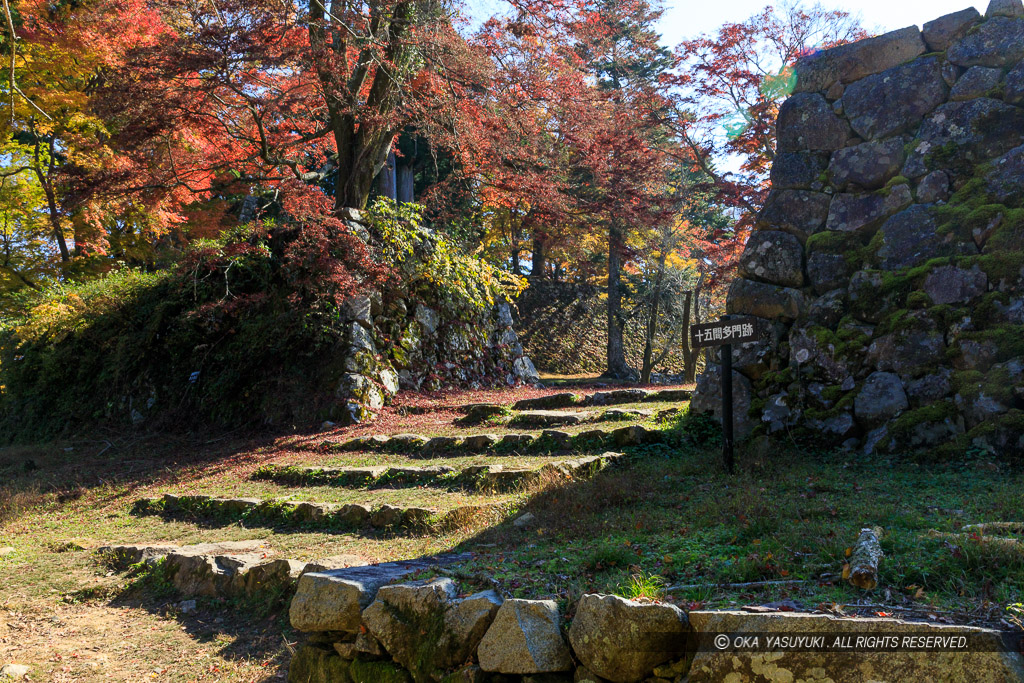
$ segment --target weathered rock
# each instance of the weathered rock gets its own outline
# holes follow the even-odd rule
[[[807,274],[815,293],[820,296],[828,292],[840,289],[845,289],[848,285],[851,273],[851,268],[843,255],[820,252],[815,252],[807,260]]]
[[[961,11],[949,14],[927,23],[923,25],[922,36],[929,50],[935,52],[944,52],[956,41],[963,37],[980,19],[982,15],[972,7]]]
[[[541,437],[553,444],[558,448],[565,449],[571,448],[572,442],[572,435],[567,432],[559,430],[544,430]]]
[[[779,152],[819,151],[833,151],[844,148],[851,135],[849,124],[835,114],[825,98],[818,94],[806,92],[794,95],[785,101],[779,111],[777,127]]]
[[[502,303],[495,306],[495,311],[497,319],[499,325],[505,327],[513,327],[514,321],[512,314],[511,307],[508,303]]]
[[[792,330],[790,340],[790,363],[797,367],[809,366],[815,369],[815,377],[831,383],[840,383],[852,373],[843,359],[835,357],[836,352],[834,348],[824,347],[824,344],[819,342],[813,331],[805,328]]]
[[[846,313],[847,308],[846,303],[847,292],[845,287],[828,291],[810,304],[806,318],[809,323],[828,328],[834,327],[843,317]]]
[[[947,241],[945,237],[937,233],[937,224],[928,206],[916,205],[888,219],[881,229],[883,237],[882,245],[877,254],[882,268],[889,270],[916,266],[934,258],[948,255],[977,253],[974,244],[962,244]]]
[[[988,281],[987,275],[976,265],[969,269],[949,265],[936,268],[926,277],[923,288],[934,304],[939,305],[955,303],[965,303],[982,295],[987,291]]]
[[[950,94],[950,100],[955,101],[964,101],[985,96],[997,87],[1002,79],[1003,73],[1001,69],[979,66],[975,66],[968,69],[957,81]]]
[[[789,233],[778,231],[762,230],[752,234],[746,245],[740,260],[739,271],[741,276],[771,284],[797,288],[802,287],[804,283],[803,260],[804,249],[799,240]]]
[[[457,437],[438,436],[430,438],[422,447],[421,450],[428,453],[440,453],[454,450],[462,446],[463,442],[461,438]]]
[[[916,379],[909,380],[906,384],[907,395],[912,406],[917,407],[928,406],[952,394],[952,371],[948,368],[941,368],[935,372]]]
[[[376,353],[376,348],[371,335],[369,331],[358,323],[352,323],[349,328],[349,344],[350,348],[356,351],[366,351],[372,354]]]
[[[491,590],[456,601],[458,591],[452,579],[442,578],[423,583],[381,586],[373,603],[363,611],[362,618],[369,631],[379,640],[393,659],[411,672],[415,682],[422,683],[433,680],[434,674],[454,667],[469,659],[492,621],[501,603],[501,598]]]
[[[387,445],[389,449],[408,451],[414,451],[423,448],[428,441],[426,437],[416,434],[398,434],[390,437]]]
[[[825,193],[796,190],[784,190],[770,196],[758,219],[759,225],[770,230],[779,230],[793,234],[803,243],[809,236],[824,228],[828,214],[831,196]]]
[[[628,446],[641,445],[651,441],[650,432],[643,427],[638,425],[634,425],[617,429],[611,432],[611,437],[618,446]]]
[[[979,66],[1000,67],[1014,64],[1024,58],[1024,23],[1014,18],[1000,16],[990,19],[952,45],[946,53],[950,62],[963,67]]]
[[[828,170],[833,184],[841,190],[852,184],[862,189],[871,190],[881,188],[900,171],[905,161],[904,142],[898,137],[878,142],[869,142],[836,151],[832,156]]]
[[[845,110],[854,131],[863,138],[873,140],[911,131],[930,113],[946,101],[949,89],[943,78],[940,60],[933,58],[926,58],[896,67],[853,83],[847,88],[843,98]],[[912,98],[906,95],[911,91],[915,94]]]
[[[990,98],[979,98],[965,102],[954,102],[940,106],[923,124],[903,170],[903,175],[915,179],[939,167],[955,170],[997,157],[1024,143],[1024,110]]]
[[[766,425],[769,434],[773,434],[786,429],[796,423],[800,414],[789,407],[789,395],[784,392],[769,397],[762,412],[761,421]]]
[[[997,202],[1014,206],[1018,206],[1024,203],[1024,151],[1024,144],[1010,151],[992,162],[991,168],[985,176],[986,190]]]
[[[829,160],[826,154],[803,152],[790,152],[778,154],[774,159],[771,171],[771,178],[772,188],[777,191],[791,189],[820,191],[824,186],[823,175],[828,166]]]
[[[20,681],[25,679],[31,671],[30,666],[12,663],[8,663],[0,667],[0,680],[15,680]]]
[[[511,425],[520,427],[537,428],[556,426],[574,425],[582,423],[587,414],[564,411],[541,410],[519,412],[512,420]]]
[[[1018,105],[1024,102],[1024,60],[1007,73],[1005,81],[1003,98],[1005,102],[1012,104]]]
[[[380,587],[399,580],[412,573],[433,567],[450,565],[468,560],[472,556],[464,555],[443,555],[401,562],[395,562],[304,574],[299,580],[297,591],[291,603],[289,614],[292,627],[304,632],[337,631],[355,634],[360,631],[361,613],[373,600]]]
[[[420,323],[425,333],[432,335],[436,333],[440,323],[440,319],[436,311],[422,304],[418,304],[415,313],[415,320]]]
[[[954,359],[954,364],[958,369],[985,372],[994,364],[999,352],[998,345],[990,341],[966,339],[958,342],[960,355]]]
[[[585,667],[596,674],[616,683],[632,683],[642,680],[653,672],[655,666],[676,658],[685,653],[686,638],[689,628],[686,613],[673,605],[634,602],[617,596],[589,594],[581,598],[569,632],[570,642],[576,655]]]
[[[575,406],[583,401],[583,397],[577,394],[571,393],[560,393],[529,399],[524,399],[517,402],[513,405],[513,409],[517,411],[536,410],[542,410],[571,407]]]
[[[897,373],[902,376],[908,375],[920,368],[936,365],[944,359],[946,348],[942,334],[932,331],[923,331],[911,329],[882,336],[874,340],[868,348],[865,361],[879,371]]]
[[[827,230],[868,233],[875,230],[884,220],[911,205],[914,201],[908,185],[902,184],[893,188],[889,194],[837,194],[831,203],[827,223]]]
[[[826,90],[836,82],[847,83],[880,73],[909,61],[927,51],[920,32],[915,25],[879,36],[828,50],[798,61],[795,68],[797,76],[796,93]]]
[[[928,204],[945,201],[949,198],[949,176],[943,170],[937,170],[925,176],[920,182],[917,188],[916,198],[918,203],[923,204]]]
[[[840,442],[852,436],[856,431],[856,423],[853,416],[847,412],[842,413],[825,419],[812,419],[807,421],[808,427],[822,434],[836,442]]]
[[[354,683],[409,683],[411,678],[408,672],[394,663],[386,661],[370,661],[357,659],[351,663],[349,673]]]
[[[886,372],[876,372],[869,376],[855,400],[854,408],[857,419],[869,424],[878,424],[896,416],[909,407],[909,403],[902,383],[898,375]]]
[[[742,278],[737,278],[730,287],[727,302],[727,314],[749,315],[769,319],[795,320],[805,308],[806,303],[803,295],[799,290],[765,284]]]
[[[1021,0],[991,0],[986,12],[986,18],[999,17],[1020,17],[1024,16],[1024,5]]]
[[[349,673],[350,662],[340,657],[332,650],[322,648],[316,645],[302,645],[294,655],[289,666],[288,677],[289,683],[351,683],[352,679]]]
[[[513,361],[513,369],[517,377],[527,384],[537,384],[540,380],[539,375],[531,359],[525,356],[521,356]]]
[[[709,413],[721,422],[721,365],[710,365],[697,379],[697,385],[689,409],[696,414]],[[752,396],[752,387],[749,379],[735,370],[733,370],[733,380],[735,433],[738,438],[745,438],[753,430],[754,424],[749,415]]]
[[[937,636],[970,635],[978,643],[966,657],[962,652],[896,651],[809,652],[805,651],[749,652],[719,651],[712,647],[701,648],[695,655],[689,671],[689,682],[694,683],[718,683],[724,681],[829,681],[836,683],[865,683],[869,681],[1007,681],[1020,680],[1024,673],[1020,654],[1002,652],[999,632],[964,626],[951,626],[873,618],[838,619],[830,616],[785,612],[761,613],[695,611],[688,614],[695,631],[705,634],[762,635],[814,635],[826,633],[850,637],[865,635],[882,637],[933,634]]]
[[[561,635],[557,603],[551,600],[532,600],[510,599],[503,603],[477,649],[480,666],[484,671],[508,674],[532,674],[567,671],[571,670],[572,664],[569,649]]]

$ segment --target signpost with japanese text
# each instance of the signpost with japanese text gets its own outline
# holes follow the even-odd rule
[[[722,346],[722,415],[723,437],[723,455],[726,467],[730,474],[734,473],[734,455],[733,450],[734,430],[732,365],[732,345],[758,341],[757,319],[750,317],[734,317],[724,316],[719,322],[691,326],[691,347],[696,348]]]

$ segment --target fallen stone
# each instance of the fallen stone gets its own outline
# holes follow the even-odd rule
[[[536,518],[532,513],[527,512],[514,520],[512,525],[516,528],[521,529],[529,527],[535,522]]]
[[[460,563],[473,559],[469,554],[443,555],[401,562],[394,562],[322,572],[306,573],[299,579],[297,591],[291,603],[289,614],[292,627],[303,632],[336,631],[354,634],[360,632],[361,613],[374,599],[380,587],[400,580],[413,573],[432,568]]]
[[[539,410],[572,407],[582,402],[582,396],[572,393],[561,393],[529,399],[524,399],[517,402],[512,406],[515,411]]]
[[[963,37],[980,19],[982,15],[972,7],[961,11],[949,14],[927,23],[923,27],[922,36],[929,50],[935,52],[944,52],[956,41]]]
[[[22,680],[27,677],[31,670],[29,666],[19,664],[9,663],[0,667],[0,679],[11,680]]]
[[[510,599],[504,601],[477,649],[480,666],[484,671],[508,674],[533,674],[568,671],[573,667],[569,649],[561,635],[557,603],[552,600],[532,600]]]
[[[588,594],[581,598],[569,632],[569,640],[578,659],[585,667],[596,674],[616,683],[633,683],[651,675],[656,666],[685,654],[687,634],[690,630],[686,613],[673,605],[637,602],[610,595]]]
[[[815,635],[825,633],[838,635],[902,636],[929,634],[940,636],[969,635],[976,642],[968,658],[961,652],[910,651],[848,652],[748,652],[718,651],[712,647],[700,648],[694,656],[689,672],[690,683],[716,683],[735,680],[833,681],[837,683],[863,683],[867,681],[1011,681],[1023,679],[1024,671],[1019,654],[1001,652],[999,632],[966,626],[952,626],[874,618],[835,618],[830,616],[787,612],[760,613],[695,611],[689,612],[689,621],[697,634]]]
[[[514,417],[510,424],[518,427],[537,428],[580,424],[587,415],[581,413],[562,411],[544,410],[522,411]]]

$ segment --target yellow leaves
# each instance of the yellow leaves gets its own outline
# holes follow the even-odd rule
[[[851,567],[849,563],[844,563],[842,571],[842,580],[848,580],[850,576],[851,572]]]

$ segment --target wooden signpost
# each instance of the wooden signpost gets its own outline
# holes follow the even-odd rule
[[[726,469],[730,474],[734,474],[734,421],[733,398],[732,359],[732,345],[758,341],[757,319],[752,317],[737,317],[723,316],[719,322],[691,326],[691,348],[701,348],[721,346],[722,400],[723,453]]]

